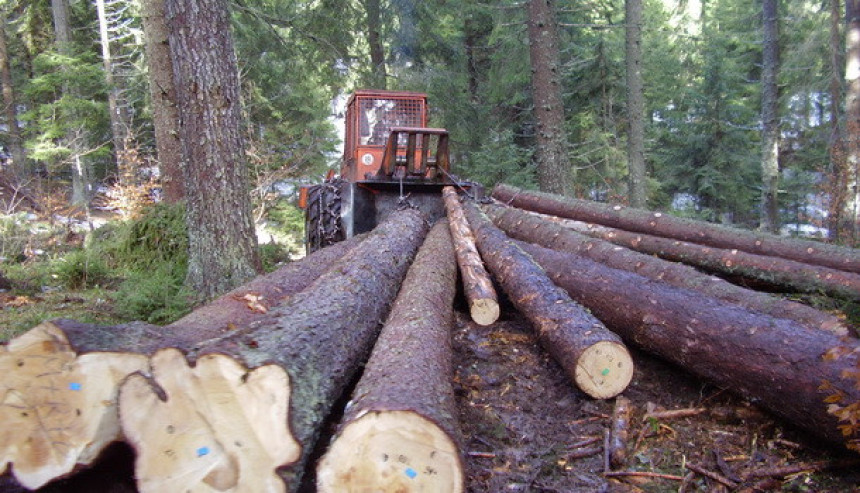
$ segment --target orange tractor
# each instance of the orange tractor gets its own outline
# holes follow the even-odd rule
[[[347,104],[345,128],[344,154],[339,176],[335,177],[331,171],[324,183],[301,188],[299,205],[305,209],[307,253],[372,229],[389,213],[405,206],[418,207],[432,218],[444,216],[441,189],[447,185],[456,185],[465,190],[481,191],[475,183],[458,182],[450,173],[447,130],[427,127],[428,117],[427,98],[424,93],[360,90],[352,95]]]

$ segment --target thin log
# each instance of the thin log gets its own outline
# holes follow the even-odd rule
[[[590,396],[601,399],[611,398],[623,391],[632,379],[633,369],[632,359],[618,336],[607,330],[601,322],[568,296],[564,291],[556,287],[541,268],[500,230],[472,203],[465,203],[463,209],[475,234],[477,246],[488,267],[518,310],[526,316],[534,328],[541,344],[565,370],[577,387]]]
[[[581,257],[558,252],[535,245],[519,243],[548,272],[553,280],[627,341],[664,358],[699,376],[750,399],[774,413],[822,438],[835,443],[846,444],[850,438],[842,435],[837,418],[828,412],[827,400],[837,393],[848,403],[860,401],[860,392],[851,376],[860,356],[860,343],[855,339],[840,338],[831,333],[808,328],[793,321],[771,317],[627,272],[613,269]],[[827,357],[833,348],[844,348],[845,355],[838,358]]]
[[[207,343],[187,356],[196,365],[190,368],[179,352],[168,348],[152,356],[153,378],[138,373],[127,378],[120,391],[120,417],[122,428],[138,457],[135,474],[141,491],[186,491],[201,488],[242,491],[266,491],[277,486],[293,492],[300,486],[305,466],[328,413],[366,359],[408,267],[428,229],[424,216],[414,209],[394,212],[363,241],[316,281],[247,330]]]
[[[525,209],[586,222],[591,222],[624,230],[660,236],[727,249],[736,249],[753,253],[777,256],[797,261],[860,274],[860,250],[812,241],[785,238],[760,232],[747,231],[689,219],[675,217],[668,214],[563,197],[546,193],[527,191],[507,185],[497,185],[492,192],[493,197],[504,203]]]
[[[711,272],[715,272],[752,280],[779,289],[810,293],[822,293],[851,300],[860,298],[860,274],[819,266],[772,256],[755,254],[735,249],[723,249],[650,235],[625,231],[576,221],[568,221],[563,224],[573,230],[649,255],[655,255],[665,260],[685,263]]]
[[[729,479],[723,476],[718,473],[705,469],[702,467],[692,463],[686,463],[685,466],[688,469],[700,475],[704,476],[720,483],[727,487],[732,489],[737,488],[738,484],[736,482]]]
[[[611,422],[609,450],[610,465],[614,468],[622,468],[627,462],[628,456],[627,451],[632,409],[630,400],[623,396],[617,396],[616,399]]]
[[[457,262],[459,266],[465,294],[470,306],[470,313],[473,320],[480,325],[485,326],[490,325],[498,319],[500,312],[497,296],[491,280],[475,244],[474,236],[463,212],[458,195],[453,187],[447,185],[443,190],[443,197],[455,249]]]
[[[457,267],[448,221],[439,221],[429,234],[408,273],[341,422],[341,426],[329,449],[317,466],[317,487],[319,492],[368,491],[392,492],[409,490],[463,492],[465,479],[464,467],[458,444],[460,440],[453,390],[451,385],[452,371],[451,331],[453,323],[453,302],[456,291]]]
[[[683,481],[684,477],[675,475],[645,471],[616,471],[612,472],[607,472],[603,473],[603,476],[608,477],[615,477],[619,478],[628,477],[637,477],[659,479],[663,479],[675,481]]]
[[[575,254],[600,262],[612,268],[630,271],[649,278],[666,282],[678,287],[692,289],[716,298],[776,317],[793,319],[803,324],[831,331],[839,335],[848,335],[848,329],[839,318],[806,305],[735,285],[716,277],[704,274],[694,268],[681,263],[668,262],[647,254],[619,247],[603,239],[586,236],[554,222],[517,208],[490,206],[489,213],[495,223],[511,237],[560,251]]]

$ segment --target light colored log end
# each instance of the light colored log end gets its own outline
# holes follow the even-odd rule
[[[284,491],[285,485],[274,469],[296,461],[300,455],[300,446],[288,431],[289,377],[283,368],[268,364],[250,371],[230,357],[216,354],[201,357],[191,369],[182,353],[174,349],[163,349],[152,356],[153,378],[167,400],[161,400],[152,382],[139,374],[131,375],[120,389],[120,417],[123,431],[137,453],[135,468],[138,489],[142,492],[187,491],[244,491],[275,492]]]
[[[482,326],[487,326],[491,325],[497,321],[500,315],[500,310],[498,302],[494,299],[475,299],[470,304],[470,312],[472,320],[476,323]]]
[[[612,398],[622,392],[629,384],[632,378],[634,366],[632,359],[625,346],[619,343],[610,341],[601,341],[587,348],[578,359],[574,377],[574,381],[581,390],[593,398],[602,399]]]
[[[44,322],[0,347],[0,375],[4,375],[0,405],[0,472],[12,464],[15,478],[24,487],[34,489],[72,472],[79,465],[90,465],[108,444],[121,438],[116,406],[117,392],[121,381],[130,374],[148,368],[148,358],[142,355],[122,353],[90,353],[79,356],[73,351],[64,333],[52,322]]]
[[[389,493],[400,492],[462,492],[464,487],[464,475],[463,466],[456,446],[449,436],[436,425],[418,414],[406,411],[372,411],[347,424],[317,466],[317,487],[320,492],[364,492],[368,491]]]

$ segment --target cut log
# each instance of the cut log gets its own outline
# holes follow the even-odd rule
[[[131,377],[121,388],[121,425],[138,455],[136,473],[141,491],[201,491],[234,485],[235,491],[256,491],[257,485],[273,485],[279,475],[287,492],[298,489],[308,458],[330,409],[352,380],[368,354],[409,265],[428,230],[424,216],[417,210],[397,211],[309,287],[293,296],[284,304],[269,311],[270,315],[248,329],[210,342],[189,354],[189,359],[197,364],[192,372],[212,373],[210,369],[198,370],[199,366],[212,364],[225,378],[195,378],[200,387],[184,397],[170,377],[174,364],[178,372],[187,372],[172,349],[157,355],[167,362],[161,374],[167,375],[167,387],[162,387],[156,370],[155,378],[144,381],[142,376]],[[282,448],[283,437],[274,444],[263,438],[272,431],[263,416],[280,413],[286,401],[291,438],[301,446],[297,459],[278,464],[287,454]],[[180,452],[162,435],[172,431],[197,439],[181,441],[188,447]],[[260,390],[238,391],[260,370],[267,381]],[[273,370],[275,366],[285,371],[290,386]],[[251,463],[262,457],[268,471],[261,477],[263,466]],[[241,405],[242,413],[239,417],[230,409]],[[224,419],[240,421],[224,425]]]
[[[497,296],[488,272],[485,267],[475,244],[474,236],[463,212],[458,195],[453,187],[448,186],[443,188],[443,197],[455,249],[457,261],[460,269],[465,294],[469,304],[471,317],[478,324],[484,326],[490,325],[498,319],[500,312]]]
[[[528,191],[505,185],[497,185],[492,192],[493,197],[504,203],[525,209],[586,222],[591,222],[628,231],[643,233],[712,246],[717,248],[734,249],[760,254],[777,256],[797,261],[860,274],[860,250],[826,244],[819,242],[785,238],[769,234],[726,227],[710,223],[675,217],[667,214],[558,196],[545,193]]]
[[[612,228],[576,221],[564,221],[564,226],[576,231],[631,249],[668,260],[696,266],[704,270],[724,274],[749,280],[778,289],[810,293],[821,293],[850,300],[860,299],[860,274],[799,262],[778,257],[755,254],[735,249],[729,250],[639,233],[634,233]]]
[[[630,382],[633,372],[633,362],[626,348],[618,336],[606,329],[602,323],[560,289],[556,287],[541,268],[500,230],[473,203],[465,203],[464,210],[475,235],[477,246],[488,267],[518,310],[526,316],[535,329],[538,339],[543,346],[565,370],[577,387],[591,397],[602,399],[611,398],[623,391]]]
[[[627,450],[630,425],[630,421],[632,410],[630,400],[623,396],[617,396],[611,421],[610,440],[608,453],[611,467],[617,469],[626,466],[628,458]]]
[[[205,305],[167,326],[165,333],[170,335],[171,340],[161,342],[186,350],[213,338],[219,337],[263,319],[272,307],[282,304],[289,298],[307,287],[348,252],[362,241],[366,235],[360,235],[316,251],[300,260],[292,262],[268,274],[260,276]]]
[[[829,332],[811,329],[790,320],[774,318],[688,290],[678,288],[631,273],[610,268],[579,256],[558,252],[531,244],[519,243],[547,271],[553,280],[627,341],[678,365],[695,374],[751,400],[800,427],[831,442],[846,444],[850,438],[842,435],[837,418],[828,412],[829,400],[838,393],[848,403],[860,402],[860,391],[852,377],[860,358],[860,343],[855,339],[840,338]],[[839,347],[847,354],[839,358],[826,357]]]
[[[83,344],[79,340],[72,346],[59,322],[45,322],[0,347],[0,381],[2,400],[0,407],[0,474],[11,465],[16,480],[24,487],[34,489],[75,472],[78,468],[91,465],[106,446],[120,438],[120,430],[116,410],[117,389],[120,381],[133,372],[148,370],[148,358],[139,354],[104,352],[102,346]],[[120,327],[134,333],[134,326]]]
[[[453,323],[453,300],[456,292],[457,268],[451,237],[446,221],[440,221],[431,231],[410,269],[353,395],[334,441],[317,467],[317,485],[320,492],[372,491],[377,492],[419,491],[460,492],[464,490],[465,473],[458,445],[459,435],[456,406],[451,382],[452,376],[451,331]]]
[[[690,289],[776,317],[792,319],[809,326],[831,331],[839,335],[848,335],[848,330],[839,318],[808,306],[738,286],[713,276],[706,275],[692,267],[679,263],[668,262],[652,256],[622,248],[604,240],[585,236],[554,222],[513,207],[490,206],[489,211],[494,223],[512,237],[559,251],[581,255],[611,267],[636,273],[651,279],[664,281],[675,286]]]

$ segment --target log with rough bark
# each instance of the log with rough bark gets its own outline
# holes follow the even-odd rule
[[[459,433],[452,384],[451,330],[453,323],[453,300],[456,292],[457,268],[450,232],[445,221],[440,221],[430,232],[409,271],[346,411],[337,435],[317,467],[317,488],[321,492],[370,491],[378,492],[425,491],[461,492],[464,488],[465,473],[458,445]]]
[[[137,454],[136,474],[140,491],[203,491],[210,488],[220,491],[297,491],[308,459],[329,412],[366,359],[408,267],[428,229],[424,216],[414,209],[395,212],[313,284],[269,312],[269,316],[245,330],[208,343],[188,355],[192,368],[178,351],[167,348],[152,357],[152,379],[138,373],[129,377],[120,389],[120,420],[124,433]]]
[[[630,400],[623,396],[617,396],[612,415],[610,433],[609,449],[607,453],[609,457],[611,467],[617,469],[626,465],[628,458],[627,449],[632,409]]]
[[[790,320],[774,318],[661,282],[648,279],[632,273],[614,269],[579,256],[555,251],[527,243],[519,243],[550,275],[553,280],[627,341],[678,365],[695,374],[745,397],[814,434],[831,442],[845,444],[851,438],[842,434],[839,421],[829,410],[831,403],[840,402],[844,405],[860,402],[860,390],[852,376],[860,362],[860,344],[856,339],[842,338],[828,332],[809,328]],[[843,356],[834,358],[834,350]]]
[[[227,332],[244,328],[264,317],[266,311],[307,286],[362,239],[352,240],[326,248],[249,283],[196,310],[179,321],[163,327],[140,323],[106,327],[61,320],[43,323],[0,348],[0,384],[4,390],[4,406],[0,407],[0,422],[17,423],[21,425],[0,434],[0,465],[14,464],[14,476],[24,487],[35,488],[91,465],[109,444],[121,439],[115,403],[118,386],[127,375],[137,371],[149,371],[148,355],[166,346],[189,349],[205,340],[222,336]],[[51,425],[42,429],[40,423]]]
[[[564,221],[564,226],[581,233],[650,255],[655,255],[666,260],[684,263],[709,271],[749,280],[778,289],[810,293],[821,293],[850,300],[860,299],[860,274],[824,267],[772,256],[755,254],[735,249],[730,250],[656,236],[632,232],[576,221]]]
[[[619,337],[606,329],[602,323],[560,289],[556,287],[541,268],[500,230],[472,203],[465,203],[464,211],[475,234],[476,244],[489,269],[518,310],[526,316],[535,329],[538,339],[542,345],[564,369],[580,390],[595,398],[604,399],[613,397],[623,391],[630,382],[633,372],[633,363],[629,353]]]
[[[488,206],[488,211],[494,222],[511,237],[560,251],[581,255],[614,268],[630,271],[652,279],[663,281],[679,287],[690,289],[776,317],[792,319],[804,324],[843,335],[848,334],[848,329],[839,318],[806,305],[741,287],[718,278],[704,274],[694,268],[681,263],[668,262],[655,257],[617,246],[601,239],[588,237],[552,221],[514,207]]]
[[[463,212],[458,195],[453,187],[448,186],[443,188],[443,197],[454,245],[466,297],[469,303],[471,317],[477,324],[485,326],[490,325],[498,319],[500,312],[497,296],[490,277],[476,248],[473,234]]]
[[[675,217],[664,213],[562,197],[546,193],[527,191],[507,185],[497,185],[492,192],[493,197],[504,203],[525,209],[586,222],[591,222],[624,230],[660,236],[727,249],[736,249],[753,253],[783,257],[792,260],[856,273],[860,273],[860,250],[817,242],[786,238],[768,234],[726,227],[710,223]]]

